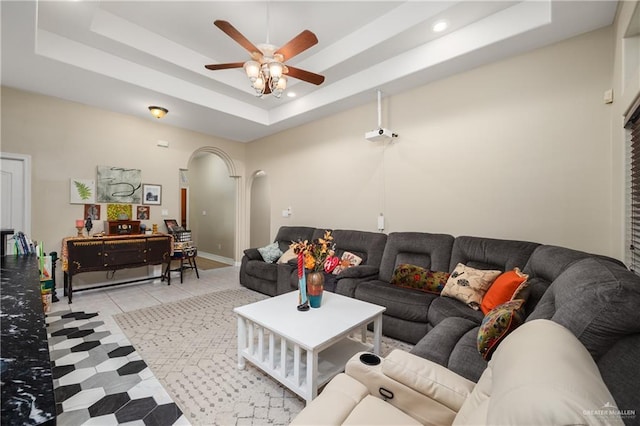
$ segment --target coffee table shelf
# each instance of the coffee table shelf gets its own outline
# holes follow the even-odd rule
[[[372,351],[379,354],[380,348],[382,314],[384,307],[330,293],[324,293],[322,307],[305,312],[296,311],[298,292],[292,292],[234,309],[238,317],[238,368],[244,368],[246,359],[258,367],[308,402],[317,396],[318,389],[343,370],[347,360],[359,351]],[[373,344],[366,344],[366,326],[370,323],[374,323],[374,335]],[[359,334],[360,340],[352,338],[353,334]]]

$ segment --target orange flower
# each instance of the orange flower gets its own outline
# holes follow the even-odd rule
[[[293,242],[290,246],[296,254],[303,253],[304,255],[304,265],[306,269],[317,271],[321,271],[327,256],[335,254],[335,246],[331,232],[331,231],[326,230],[322,238],[318,238],[310,242],[307,240],[303,241]]]

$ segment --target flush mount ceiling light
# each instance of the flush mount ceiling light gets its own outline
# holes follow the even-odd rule
[[[213,23],[221,30],[249,52],[252,59],[245,62],[205,65],[208,70],[217,70],[235,68],[243,68],[257,97],[261,97],[267,94],[272,94],[277,98],[281,97],[287,85],[287,77],[293,77],[317,85],[323,84],[324,76],[301,69],[286,65],[285,62],[316,44],[318,40],[314,33],[308,30],[303,31],[283,46],[279,48],[268,43],[260,44],[256,46],[246,38],[234,27],[227,21],[217,20]]]
[[[163,117],[168,113],[168,109],[158,106],[149,106],[148,108],[153,116],[159,119]]]
[[[445,20],[440,20],[436,22],[435,22],[432,27],[432,31],[437,33],[440,32],[441,32],[447,29],[449,25],[447,21]]]

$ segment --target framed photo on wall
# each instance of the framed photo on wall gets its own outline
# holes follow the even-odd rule
[[[151,184],[142,184],[143,203],[141,204],[148,205],[161,205],[161,185]]]
[[[84,214],[83,218],[86,220],[88,217],[92,220],[99,220],[100,218],[101,206],[98,204],[85,204],[84,207]]]
[[[146,206],[137,206],[137,220],[149,220],[150,218],[150,207]]]

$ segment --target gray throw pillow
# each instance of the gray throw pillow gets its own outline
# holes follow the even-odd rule
[[[257,248],[266,263],[273,263],[281,257],[283,253],[279,248],[278,242],[273,243],[261,248]]]

